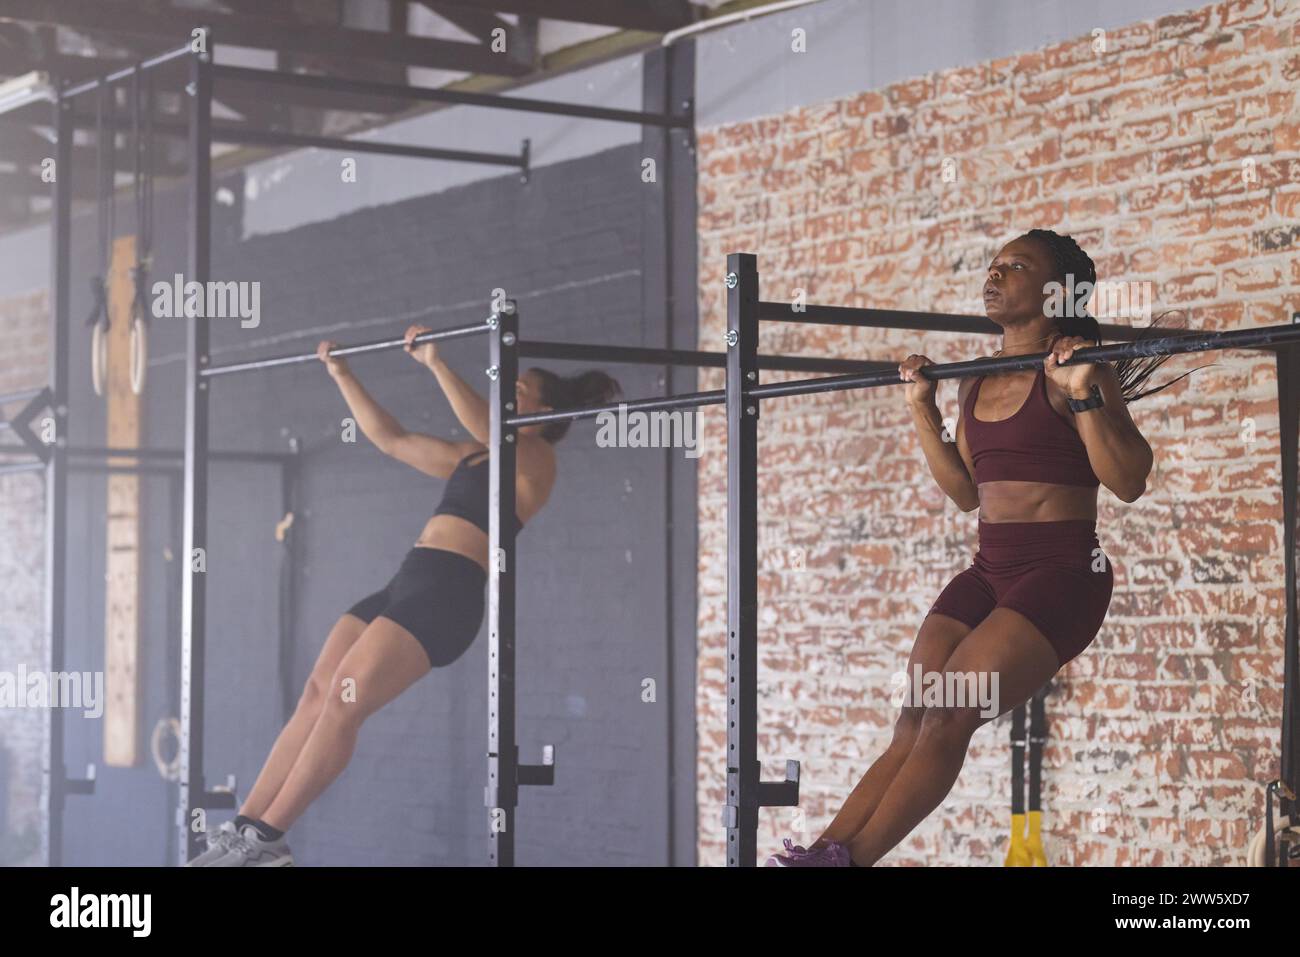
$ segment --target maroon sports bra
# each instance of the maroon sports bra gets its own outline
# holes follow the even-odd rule
[[[1090,464],[1085,445],[1077,432],[1051,404],[1047,394],[1047,378],[1041,365],[1037,370],[1028,397],[1019,410],[1007,419],[989,422],[976,418],[974,411],[983,378],[979,378],[969,392],[963,408],[965,438],[973,459],[976,485],[994,481],[1030,481],[1072,486],[1098,487],[1100,482]]]

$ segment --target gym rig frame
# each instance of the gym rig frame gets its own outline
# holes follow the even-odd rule
[[[508,301],[481,323],[430,333],[429,339],[488,334],[490,435],[489,716],[487,805],[490,864],[514,865],[518,788],[554,783],[554,750],[545,746],[541,764],[520,764],[515,703],[516,567],[512,517],[515,510],[515,440],[519,428],[546,421],[589,418],[605,412],[726,406],[727,426],[728,654],[727,788],[723,814],[729,867],[756,864],[758,808],[798,804],[799,765],[788,760],[784,781],[762,782],[757,751],[757,424],[761,399],[899,384],[896,362],[757,355],[759,321],[793,321],[930,331],[998,333],[997,326],[984,317],[811,305],[803,307],[760,301],[755,256],[733,253],[727,259],[727,350],[723,353],[519,340],[519,309]],[[213,85],[222,79],[350,93],[626,122],[689,135],[694,122],[689,98],[675,111],[641,112],[216,65],[210,30],[202,53],[189,45],[93,81],[60,88],[54,106],[56,181],[53,191],[51,385],[25,396],[24,422],[48,407],[54,418],[56,441],[37,462],[17,469],[44,469],[46,477],[46,634],[50,671],[63,671],[66,646],[67,474],[78,451],[67,444],[70,319],[71,154],[74,128],[85,125],[72,109],[77,97],[178,61],[186,61],[188,120],[183,129],[157,126],[160,134],[184,133],[188,142],[188,279],[206,284],[210,275],[212,148],[214,142],[313,147],[517,167],[527,176],[528,143],[517,157],[253,129],[212,123]],[[207,540],[208,463],[230,454],[209,448],[209,380],[220,375],[314,360],[314,353],[219,366],[211,364],[206,321],[188,317],[182,486],[183,510],[178,840],[179,864],[199,853],[201,832],[192,827],[195,811],[234,807],[231,790],[207,788],[202,757],[206,593],[203,575],[192,572],[188,557]],[[1300,316],[1293,325],[1163,337],[1133,343],[1136,329],[1103,325],[1103,336],[1124,344],[1081,350],[1071,362],[1237,348],[1275,348],[1278,362],[1287,605],[1281,779],[1269,785],[1269,823],[1275,793],[1284,813],[1295,813],[1300,686],[1297,676],[1296,532],[1297,438],[1300,415]],[[726,368],[726,388],[521,416],[513,407],[520,357]],[[68,795],[93,793],[94,777],[72,778],[64,766],[62,715],[51,708],[43,841],[50,865],[62,863],[62,818]],[[927,366],[923,374],[935,380],[1034,368],[1045,354]],[[762,369],[831,373],[824,378],[761,385],[757,374]],[[177,460],[174,451],[98,449],[97,454],[141,460],[155,453]],[[398,348],[403,340],[381,340],[338,351],[342,354]]]

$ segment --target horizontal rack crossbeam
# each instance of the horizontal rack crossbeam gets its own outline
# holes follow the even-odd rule
[[[271,90],[277,85],[288,85],[321,90],[374,96],[383,99],[398,99],[519,111],[668,128],[688,128],[693,122],[690,116],[580,105],[521,97],[385,83],[377,81],[323,76],[217,64],[211,68],[215,84],[223,80],[252,83]]]
[[[520,340],[518,353],[522,357],[597,362],[676,365],[709,368],[725,368],[726,352],[598,345],[531,340]],[[800,356],[769,355],[759,357],[760,368],[783,371],[828,372],[863,372],[896,367],[896,363]]]
[[[758,306],[758,318],[763,321],[837,325],[861,327],[907,329],[926,331],[965,333],[1000,334],[1003,328],[984,316],[818,305],[796,306],[790,303],[759,301]],[[1101,338],[1114,341],[1129,341],[1141,334],[1141,328],[1125,325],[1101,324]]]
[[[593,407],[520,415],[505,419],[505,425],[520,427],[541,423],[592,418],[604,413],[616,414],[622,409],[628,411],[648,411],[689,408],[725,403],[725,390],[711,390],[668,397],[653,397]]]

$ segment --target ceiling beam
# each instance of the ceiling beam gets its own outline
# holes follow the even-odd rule
[[[518,26],[488,10],[481,10],[428,0],[416,0],[424,7],[439,17],[478,39],[487,48],[497,41],[497,31],[504,31],[506,55],[516,62],[531,68],[536,67],[539,55],[537,39],[537,17],[521,16]]]
[[[296,88],[293,95],[268,100],[264,91],[252,85],[239,83],[222,83],[213,89],[217,99],[252,123],[269,128],[307,125],[312,132],[321,130],[322,117],[289,112],[289,107],[389,116],[409,109],[409,104],[388,98],[366,97]],[[350,75],[354,73],[373,78],[405,82],[404,66],[388,64],[389,72],[374,69],[385,65],[367,62],[359,63],[346,57],[328,58],[316,57],[314,67],[295,63],[292,55],[276,48],[274,69],[319,72],[329,75]],[[237,14],[262,15],[291,25],[295,22],[293,5],[270,5],[264,0],[221,0]],[[406,36],[404,4],[388,0],[389,12],[388,31],[390,35]],[[341,24],[317,19],[310,21],[321,25],[341,26]]]
[[[274,19],[208,11],[171,9],[148,12],[125,0],[0,0],[0,20],[56,25],[105,35],[144,37],[175,46],[186,41],[195,28],[210,27],[214,43],[323,56],[341,56],[436,69],[503,76],[522,76],[526,69],[473,43],[399,35],[380,31],[301,23],[288,23]]]
[[[704,18],[704,11],[687,0],[438,0],[438,5],[477,11],[491,11],[517,14],[582,23],[662,33],[693,23]]]
[[[488,44],[494,39],[493,34],[496,29],[505,30],[508,37],[513,31],[514,25],[489,10],[481,10],[428,0],[418,0],[420,5],[474,37],[481,43]]]
[[[497,31],[504,31],[507,57],[532,69],[540,64],[540,51],[538,41],[538,17],[523,15],[518,17],[518,23],[514,24],[490,11],[425,0],[417,0],[426,8],[439,17],[479,39],[487,48],[497,41]]]

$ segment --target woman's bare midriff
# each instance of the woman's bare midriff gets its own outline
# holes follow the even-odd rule
[[[416,543],[416,547],[436,548],[463,555],[479,564],[484,570],[488,572],[488,536],[473,524],[459,517],[447,514],[439,514],[433,516],[426,524]]]
[[[979,484],[978,491],[980,501],[979,519],[987,523],[1018,522],[1043,522],[1077,520],[1096,521],[1097,488],[1061,485],[1049,483],[1018,481],[994,481]]]

